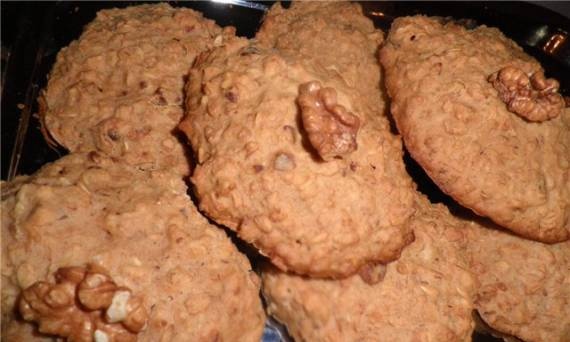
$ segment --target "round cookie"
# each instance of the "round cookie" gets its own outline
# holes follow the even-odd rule
[[[50,74],[47,86],[40,97],[40,113],[44,128],[54,140],[72,152],[85,152],[97,150],[145,170],[156,169],[174,169],[183,174],[189,174],[189,166],[184,145],[180,143],[176,134],[176,127],[183,116],[183,90],[185,77],[197,54],[219,43],[224,35],[233,35],[231,28],[224,32],[213,21],[203,18],[202,14],[189,9],[177,9],[165,4],[157,4],[99,11],[94,21],[87,25],[80,38],[61,50]]]
[[[465,244],[465,231],[443,206],[425,207],[412,221],[416,240],[403,251],[400,259],[375,272],[384,277],[377,284],[369,285],[358,275],[340,280],[328,280],[304,278],[272,269],[262,273],[263,293],[268,303],[268,313],[286,325],[290,334],[298,341],[470,341],[474,325],[471,315],[473,308],[472,300],[476,284],[458,247]]]
[[[377,110],[382,113],[386,104],[381,98],[386,95],[380,93],[380,73],[377,58],[377,53],[384,36],[382,31],[375,29],[373,22],[364,15],[359,4],[347,2],[324,1],[320,2],[316,1],[311,2],[293,1],[288,9],[284,9],[280,3],[276,3],[266,14],[255,38],[260,44],[276,48],[284,54],[301,57],[301,62],[309,65],[314,68],[319,67],[337,75],[349,86],[361,91],[366,100],[378,106]],[[330,46],[334,41],[334,47]]]
[[[479,284],[475,301],[475,307],[484,321],[491,327],[503,333],[509,334],[526,341],[542,342],[553,341],[567,341],[570,334],[570,242],[548,245],[519,238],[504,232],[485,228],[473,221],[469,226],[467,250],[470,267]]]
[[[186,187],[175,173],[140,171],[94,152],[87,154],[72,154],[44,167],[36,174],[2,186],[7,193],[2,200],[2,309],[3,336],[20,340],[31,339],[31,330],[15,319],[15,311],[25,319],[39,324],[39,332],[79,341],[106,340],[137,341],[259,341],[263,331],[264,315],[259,295],[259,280],[245,256],[241,255],[223,231],[211,225],[198,212],[186,194]]]
[[[281,269],[318,277],[345,277],[356,272],[365,264],[394,260],[413,237],[407,222],[414,209],[412,183],[403,166],[401,141],[390,133],[387,120],[362,98],[360,93],[329,73],[320,73],[273,49],[265,49],[244,39],[235,39],[199,58],[192,69],[187,89],[187,116],[180,126],[190,139],[198,161],[192,178],[202,210],[215,221],[236,231],[241,238],[255,245]]]
[[[570,239],[570,110],[564,107],[562,98],[557,92],[557,81],[545,79],[540,65],[519,47],[496,29],[482,26],[470,31],[453,23],[443,24],[435,18],[416,16],[396,19],[379,57],[386,71],[386,86],[391,99],[391,110],[399,130],[410,153],[439,187],[463,205],[526,238],[551,243]]]

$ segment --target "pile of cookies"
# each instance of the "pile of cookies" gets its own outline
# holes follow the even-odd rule
[[[100,11],[78,39],[60,52],[40,99],[42,124],[48,138],[72,153],[30,175],[2,184],[2,338],[8,341],[48,340],[93,341],[260,341],[267,314],[284,324],[295,341],[470,341],[477,320],[499,336],[527,341],[570,341],[570,113],[554,79],[546,78],[540,65],[496,29],[482,26],[471,30],[441,19],[422,16],[396,18],[387,37],[363,14],[360,5],[346,2],[294,2],[287,10],[277,3],[268,11],[254,40],[236,36],[233,27],[221,28],[196,11],[159,4]],[[458,202],[451,207],[432,203],[420,192],[403,164],[403,145],[438,187]],[[223,225],[266,258],[255,269],[227,236]]]

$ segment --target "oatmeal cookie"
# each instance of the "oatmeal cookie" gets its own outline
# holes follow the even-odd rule
[[[185,76],[198,53],[222,41],[224,35],[233,35],[231,28],[223,31],[213,21],[205,19],[201,14],[189,9],[173,8],[166,4],[157,4],[99,11],[94,21],[87,25],[81,37],[60,51],[49,77],[47,86],[40,96],[40,113],[44,128],[54,140],[72,152],[97,150],[143,169],[175,169],[184,174],[190,173],[183,143],[179,142],[175,130],[183,115],[183,90]]]
[[[43,167],[38,173],[17,181],[17,189],[2,186],[13,191],[2,199],[2,316],[3,336],[19,336],[18,340],[29,339],[32,329],[24,328],[16,316],[38,324],[40,336],[52,335],[76,341],[110,340],[137,341],[259,341],[263,329],[264,315],[259,295],[259,280],[245,257],[240,254],[223,231],[209,224],[196,209],[186,194],[186,186],[175,174],[162,171],[143,171],[123,164],[95,152],[87,154],[73,154]]]
[[[386,71],[386,86],[391,99],[391,110],[398,128],[410,153],[440,188],[463,205],[526,238],[549,243],[564,241],[570,239],[570,109],[564,107],[564,102],[557,92],[558,82],[546,78],[539,63],[524,53],[522,49],[496,29],[482,26],[470,31],[453,23],[444,24],[434,18],[417,16],[396,19],[379,57]]]
[[[290,334],[298,341],[470,341],[474,325],[471,317],[475,287],[475,282],[458,247],[465,244],[465,231],[443,206],[425,207],[412,220],[416,240],[402,252],[401,258],[377,271],[383,279],[370,286],[360,274],[341,280],[326,280],[305,278],[272,269],[262,273],[263,292],[268,304],[268,312],[286,325]]]
[[[475,300],[475,306],[481,317],[488,325],[497,331],[515,336],[525,341],[542,342],[553,341],[568,342],[570,335],[570,242],[566,242],[550,245],[519,238],[503,231],[485,228],[472,222],[469,228],[467,249],[470,267],[479,283]]]
[[[243,39],[234,40],[201,56],[191,71],[187,92],[187,116],[180,126],[190,139],[198,161],[192,178],[202,210],[215,221],[236,231],[241,238],[255,245],[281,269],[318,277],[347,277],[368,262],[386,262],[397,258],[402,248],[413,240],[408,220],[414,209],[412,183],[404,168],[401,141],[390,133],[388,121],[361,97],[360,93],[329,73],[320,73],[292,56],[282,55],[278,50],[268,49]]]
[[[364,15],[360,4],[340,1],[306,2],[294,1],[288,9],[284,9],[280,3],[276,3],[267,13],[256,37],[260,44],[276,48],[285,54],[302,57],[301,62],[324,69],[337,75],[349,86],[357,89],[363,93],[363,100],[370,101],[378,107],[378,111],[383,112],[385,105],[380,92],[380,68],[377,58],[377,53],[384,36],[382,31],[375,29],[373,22]]]

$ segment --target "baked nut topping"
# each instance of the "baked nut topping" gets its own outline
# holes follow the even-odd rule
[[[370,263],[365,265],[360,269],[358,273],[362,280],[369,285],[373,285],[383,280],[385,276],[386,272],[386,266],[382,264],[372,264]]]
[[[114,294],[118,287],[116,285],[107,275],[100,273],[88,273],[79,284],[77,288],[77,295],[80,302],[89,310],[100,310],[109,307],[113,300]]]
[[[322,159],[326,161],[349,154],[357,149],[356,135],[360,125],[359,118],[337,102],[337,92],[332,88],[323,88],[320,83],[316,81],[312,81],[301,85],[299,89],[298,103],[301,109],[302,120],[304,128],[308,134],[309,141],[316,150]]]
[[[513,112],[530,121],[537,122],[542,122],[557,117],[565,106],[565,102],[562,96],[558,92],[559,84],[554,78],[546,79],[542,71],[536,72],[530,77],[520,69],[508,66],[503,68],[499,71],[492,74],[488,79],[499,93],[501,100],[506,103],[509,111]]]
[[[138,332],[144,329],[147,319],[147,314],[140,298],[134,297],[128,288],[117,286],[106,272],[99,267],[90,265],[86,267],[67,267],[58,269],[55,274],[56,283],[52,284],[45,281],[39,281],[24,290],[18,304],[19,311],[25,320],[38,323],[40,332],[66,338],[71,341],[86,342],[97,341],[136,341]]]

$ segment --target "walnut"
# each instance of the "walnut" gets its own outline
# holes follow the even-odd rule
[[[52,284],[45,281],[38,281],[23,291],[18,304],[18,308],[22,316],[26,321],[37,322],[41,333],[56,335],[70,341],[84,342],[91,341],[97,342],[102,341],[136,341],[138,332],[144,329],[147,319],[147,314],[141,299],[133,296],[128,288],[117,286],[106,272],[100,267],[90,265],[86,267],[67,267],[58,269],[55,274],[56,283]]]
[[[301,85],[299,89],[298,103],[301,109],[301,113],[303,126],[307,133],[310,143],[316,150],[322,159],[326,161],[349,154],[357,149],[356,135],[360,125],[359,118],[341,105],[337,104],[337,92],[332,88],[322,88],[320,83],[316,81],[312,81]]]
[[[111,303],[115,292],[118,288],[116,284],[106,274],[94,272],[86,275],[79,284],[77,288],[77,295],[80,302],[89,310],[100,310],[109,307]]]
[[[557,117],[562,111],[565,106],[565,102],[562,96],[557,92],[559,88],[559,83],[553,79],[546,79],[542,71],[535,72],[530,77],[521,70],[517,68],[508,66],[489,76],[488,81],[492,83],[494,87],[499,93],[501,100],[507,104],[508,110],[515,113],[529,121],[536,122],[542,122]]]

